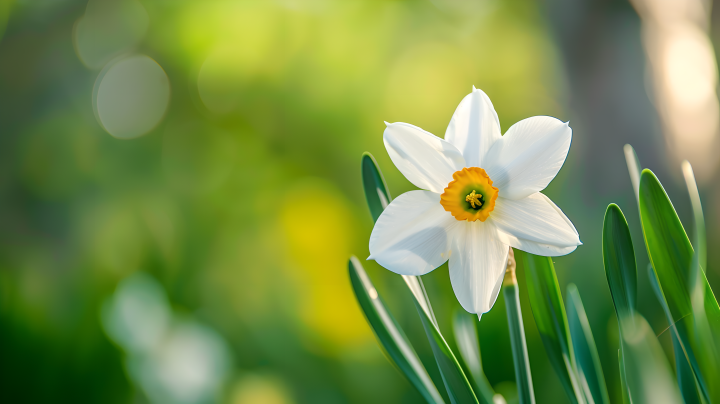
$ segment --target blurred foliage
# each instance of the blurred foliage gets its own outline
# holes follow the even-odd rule
[[[574,119],[565,103],[565,73],[539,4],[529,0],[462,0],[386,1],[286,0],[264,1],[114,0],[0,1],[0,205],[0,402],[147,402],[153,399],[128,369],[129,354],[102,329],[101,309],[127,278],[142,271],[160,284],[175,315],[218,335],[229,351],[227,379],[216,400],[231,403],[412,403],[422,399],[383,356],[355,301],[345,268],[348,255],[365,255],[372,220],[365,206],[358,166],[363,150],[374,152],[395,196],[412,188],[392,166],[380,140],[385,121],[408,121],[442,137],[455,105],[474,85],[491,95],[504,127],[533,114]],[[570,152],[570,160],[548,192],[577,225],[586,249],[557,260],[558,282],[575,281],[585,300],[599,302],[586,310],[594,329],[612,328],[612,303],[607,290],[593,287],[602,278],[599,241],[602,207],[610,196],[578,200],[575,190],[585,149]],[[370,262],[365,267],[438,387],[443,384],[417,312],[401,280]],[[478,328],[483,349],[483,368],[494,390],[510,398],[515,387],[503,297]],[[444,334],[449,336],[451,314],[459,307],[450,288],[446,266],[429,275],[426,282]],[[539,402],[565,402],[562,388],[544,355],[531,355],[530,360]],[[595,334],[607,380],[616,380],[617,330]],[[528,306],[523,277],[519,277],[529,352],[541,352],[542,344]],[[655,330],[665,328],[662,312],[643,312]],[[639,292],[639,311],[651,295]],[[620,385],[609,383],[612,396],[619,397]],[[627,219],[637,232],[640,224],[635,215]]]

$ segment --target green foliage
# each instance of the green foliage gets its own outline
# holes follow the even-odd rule
[[[698,270],[693,274],[692,267],[694,252],[686,233],[665,191],[655,175],[648,169],[642,171],[639,194],[641,219],[646,246],[662,297],[667,307],[666,314],[669,323],[677,334],[679,345],[686,354],[704,396],[710,402],[720,401],[720,386],[713,382],[719,379],[718,364],[716,360],[714,336],[720,336],[720,309],[702,270]],[[698,282],[698,287],[702,292],[702,299],[693,307],[690,289],[692,282]],[[700,332],[696,326],[699,321],[708,325],[704,332]],[[694,310],[703,313],[699,318],[692,317]]]
[[[469,382],[455,356],[440,332],[426,308],[416,299],[415,303],[438,366],[441,372],[451,402],[460,404],[469,403],[478,403],[478,400]]]
[[[364,152],[362,158],[362,178],[365,196],[369,209],[374,221],[377,221],[383,211],[388,205],[392,199],[390,196],[386,183],[373,156],[368,152]]]
[[[552,258],[522,252],[518,254],[524,267],[527,280],[527,285],[531,308],[547,354],[568,396],[572,403],[584,403],[583,394],[578,383],[575,370],[573,348],[571,343],[565,310],[553,264]]]
[[[479,403],[472,387],[455,356],[440,332],[430,303],[420,278],[412,276],[402,276],[411,292],[432,350],[441,373],[442,378],[452,403]],[[362,168],[363,184],[368,206],[375,221],[391,201],[388,189],[380,170],[371,154],[366,152],[362,159]],[[375,325],[371,324],[375,330]]]
[[[623,404],[631,404],[627,382],[627,378],[625,369],[625,365],[621,350],[619,348],[618,352],[619,374],[620,375],[621,395]],[[622,340],[621,343],[622,346]]]
[[[712,359],[700,361],[705,364],[706,370],[714,377],[718,375],[716,364],[720,362],[717,356],[717,350],[711,340],[711,333],[704,307],[706,282],[702,273],[700,261],[704,264],[703,253],[705,244],[704,233],[704,223],[700,201],[690,163],[684,162],[682,166],[693,208],[695,223],[696,236],[695,240],[700,252],[694,252],[691,265],[688,281],[693,300],[692,307],[694,325],[693,330],[705,343],[699,350]],[[695,355],[693,351],[688,352],[689,345],[680,340],[680,335],[687,335],[688,331],[687,319],[680,319],[677,324],[672,321],[673,315],[661,289],[657,274],[650,264],[649,273],[650,284],[670,324],[670,331],[674,352],[677,378],[683,398],[686,403],[702,402],[700,395],[700,378],[697,378],[690,361],[694,362],[695,370],[699,367],[695,359]],[[640,202],[640,193],[642,170],[634,149],[629,145],[625,145],[625,154],[632,183],[642,215],[643,206]],[[658,199],[664,207],[670,223],[675,222],[674,229],[668,230],[674,233],[665,233],[671,237],[675,233],[681,240],[684,232],[665,193],[665,198]],[[670,292],[679,291],[681,296],[685,294],[681,288],[673,288]],[[702,391],[703,396],[707,399],[707,391]],[[654,187],[657,192],[659,187]],[[708,301],[711,306],[713,301]],[[658,186],[659,182],[655,177]]]
[[[402,329],[388,310],[359,261],[353,255],[348,264],[351,283],[359,304],[367,320],[381,345],[390,359],[407,378],[429,404],[444,402]]]
[[[619,320],[624,331],[623,339],[626,379],[631,398],[633,403],[646,403],[681,404],[682,400],[673,379],[671,370],[659,342],[643,317],[636,312],[632,315],[625,315]]]
[[[466,372],[472,380],[474,389],[477,397],[481,404],[493,404],[493,400],[495,393],[486,376],[483,370],[476,326],[475,317],[459,309],[455,313],[453,317],[453,331],[458,349]]]
[[[676,373],[679,387],[684,400],[686,404],[697,403],[701,402],[696,379],[689,362],[687,354],[684,352],[682,344],[679,339],[677,330],[675,326],[671,324],[670,331],[675,359]],[[657,277],[650,264],[648,267],[648,275],[651,286],[664,312],[668,315],[669,310],[661,292]]]
[[[505,298],[508,323],[510,333],[513,356],[513,360],[518,391],[519,401],[522,404],[533,404],[535,401],[532,378],[527,349],[519,297],[518,286],[516,282],[503,285],[503,293]]]
[[[633,245],[631,239],[627,222],[620,208],[614,204],[610,204],[606,211],[603,228],[603,262],[607,279],[618,320],[625,316],[632,315],[635,309],[637,292],[637,271]],[[627,385],[625,375],[625,369],[623,345],[623,333],[622,324],[619,322],[620,348],[618,357],[622,384],[622,394],[624,399],[628,397]]]
[[[570,334],[575,355],[579,380],[588,402],[599,404],[610,404],[609,398],[597,350],[590,326],[578,289],[574,284],[569,284],[567,290],[567,311]]]
[[[620,208],[614,204],[610,204],[606,211],[603,228],[602,241],[603,261],[609,287],[618,318],[633,312],[636,306],[637,286],[637,271],[634,251],[627,222]]]

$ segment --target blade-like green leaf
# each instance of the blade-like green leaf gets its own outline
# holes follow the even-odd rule
[[[387,309],[357,258],[353,256],[349,261],[349,273],[352,286],[359,304],[367,320],[386,353],[391,360],[425,399],[429,403],[444,403],[442,398],[416,353],[401,328]]]
[[[672,372],[658,340],[645,320],[638,312],[633,315],[623,316],[620,321],[624,330],[623,341],[626,378],[631,398],[634,403],[673,404],[679,404],[683,403],[672,376]]]
[[[567,319],[560,290],[551,258],[518,251],[524,266],[531,308],[544,345],[549,358],[572,404],[584,402],[583,394],[576,377],[573,349],[570,340]]]
[[[434,319],[423,302],[423,298],[420,294],[421,292],[418,288],[410,287],[419,314],[424,328],[440,371],[451,402],[460,404],[469,403],[478,403],[478,400],[466,376],[452,351],[443,337],[438,328]]]
[[[579,381],[585,393],[588,403],[603,404],[610,404],[609,398],[597,350],[588,320],[577,288],[573,283],[567,286],[567,313],[571,338],[576,360]]]
[[[460,404],[469,403],[479,403],[468,380],[456,358],[441,334],[428,297],[420,277],[410,276],[403,276],[403,279],[411,292],[432,349],[451,402]],[[375,221],[379,218],[383,210],[387,207],[391,200],[390,195],[381,172],[375,161],[369,153],[364,153],[362,160],[362,172],[364,189],[371,213]]]
[[[720,402],[720,387],[717,382],[719,365],[714,354],[714,341],[720,337],[720,309],[702,270],[696,270],[698,287],[702,289],[702,298],[699,307],[693,308],[690,292],[694,251],[682,225],[664,189],[654,174],[647,169],[642,172],[640,183],[640,215],[646,245],[652,266],[658,281],[661,294],[667,306],[668,323],[674,326],[672,330],[676,332],[681,349],[685,352],[705,398],[711,402]],[[700,322],[707,324],[707,332],[698,332],[696,325]],[[694,311],[702,313],[701,317],[694,319]]]
[[[384,210],[392,200],[388,188],[381,171],[372,155],[368,152],[364,152],[362,158],[362,175],[364,191],[370,212],[375,222],[378,219]],[[403,279],[415,295],[415,289],[422,291],[420,295],[422,298],[420,302],[429,313],[433,321],[437,327],[437,323],[423,284],[421,278],[412,276],[408,276],[402,275]]]
[[[693,315],[694,331],[698,345],[693,346],[693,350],[700,350],[707,360],[701,362],[704,366],[702,371],[708,380],[720,380],[720,341],[713,338],[713,329],[705,308],[707,300],[710,305],[713,297],[708,295],[703,281],[704,273],[702,269],[706,264],[706,241],[704,217],[698,188],[692,168],[688,161],[683,161],[682,169],[692,206],[695,228],[693,239],[694,251],[689,276],[690,293],[693,309]],[[689,390],[695,381],[686,377],[683,381]],[[712,394],[718,394],[717,388],[711,388]],[[716,332],[720,330],[719,324],[714,324]]]
[[[633,189],[637,201],[639,201],[639,186],[641,170],[642,170],[639,160],[636,153],[634,149],[631,145],[627,144],[623,148]]]
[[[676,373],[682,395],[686,404],[697,403],[700,399],[697,382],[687,357],[678,338],[678,334],[677,329],[673,326],[670,333],[672,339],[675,356]],[[639,207],[639,199],[640,177],[642,169],[634,149],[629,145],[625,145],[624,150],[631,180]],[[660,290],[656,275],[653,271],[651,266],[649,266],[650,276],[650,280],[656,295],[667,317],[670,318],[669,309]],[[695,184],[689,164],[683,163],[683,170],[692,200],[694,195],[697,195],[697,188]],[[701,294],[697,300],[701,301],[705,298],[702,295],[704,288],[700,287],[693,289]],[[700,319],[705,318],[704,313],[695,313],[695,318]],[[691,275],[694,281],[700,279],[696,272],[692,272],[697,275]],[[703,305],[692,305],[696,310]],[[695,200],[693,204],[694,211],[697,211]],[[697,206],[699,209],[699,195],[697,198]],[[698,220],[696,214],[696,232],[698,228],[697,225]],[[693,268],[695,268],[696,260],[693,260]],[[704,224],[701,218],[700,222]],[[700,285],[700,283],[696,282],[694,283]]]
[[[606,211],[603,228],[603,261],[609,287],[618,318],[633,312],[636,306],[637,286],[637,270],[634,250],[627,222],[620,208],[615,204],[610,204]]]
[[[513,275],[508,279],[507,275],[503,285],[503,292],[505,300],[511,343],[518,395],[520,404],[526,404],[535,403],[534,393],[523,323],[517,282]]]
[[[692,404],[701,402],[696,379],[687,357],[678,338],[678,332],[674,325],[670,325],[670,331],[675,357],[676,373],[679,387],[684,400],[685,404]],[[662,295],[655,272],[653,270],[651,265],[648,265],[648,272],[650,284],[653,291],[667,316],[669,315],[669,309]]]
[[[369,152],[364,152],[362,158],[362,177],[364,190],[369,209],[374,221],[377,221],[383,210],[387,207],[391,200],[390,194],[381,172],[374,158]]]
[[[462,310],[458,309],[453,316],[453,330],[457,346],[462,360],[465,365],[466,375],[469,374],[475,388],[476,395],[481,404],[493,404],[495,393],[484,372],[482,366],[479,343],[476,326],[476,316],[469,314]]]
[[[629,396],[629,391],[627,385],[627,379],[625,370],[625,366],[623,356],[620,349],[618,351],[618,356],[619,370],[621,386],[621,395],[623,404],[631,404],[632,402]]]
[[[627,222],[620,208],[614,204],[610,204],[606,211],[603,227],[603,262],[605,271],[618,320],[623,317],[633,313],[636,305],[637,287],[637,270],[633,246]],[[624,352],[622,348],[623,332],[621,324],[619,323],[620,342],[619,359],[621,374],[624,381]],[[623,384],[623,398],[628,397],[627,385]],[[628,159],[628,166],[631,167],[631,161]],[[633,156],[635,151],[630,147]],[[628,151],[626,146],[626,156]]]

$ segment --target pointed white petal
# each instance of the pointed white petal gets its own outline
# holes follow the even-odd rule
[[[509,247],[499,240],[495,226],[490,221],[483,222],[475,221],[473,222],[460,222],[464,225],[456,230],[452,243],[449,267],[451,283],[456,296],[463,308],[470,313],[483,313],[489,311],[496,300],[507,264]]]
[[[499,120],[495,110],[488,96],[482,91],[473,87],[473,92],[466,96],[461,102],[454,113],[446,132],[445,139],[457,147],[462,153],[468,167],[483,167],[484,158],[490,148],[501,136]]]
[[[556,255],[563,255],[572,251],[576,246],[581,244],[577,231],[565,214],[546,196],[538,192],[522,199],[517,200],[498,198],[495,207],[489,219],[498,229],[502,239],[505,243],[516,248],[536,254],[549,256]],[[540,254],[544,249],[537,246],[536,244],[559,247],[559,249],[546,248],[546,253]],[[534,243],[535,245],[528,247],[528,243]],[[530,252],[525,248],[534,249]],[[573,247],[569,250],[565,247]]]
[[[371,255],[369,259],[373,259],[386,269],[402,275],[423,275],[443,264],[448,259],[453,231],[458,225],[464,223],[457,220],[441,206],[439,194],[427,191],[411,191],[401,195],[390,203],[378,219],[370,237],[369,247]]]
[[[499,188],[499,196],[511,199],[519,199],[544,189],[556,175],[564,163],[570,147],[572,136],[572,131],[568,124],[555,118],[544,116],[537,116],[522,120],[511,127],[501,139],[495,143],[488,153],[484,161],[486,171],[493,181],[493,185]]]
[[[544,256],[550,256],[550,257],[567,255],[575,250],[577,246],[562,247],[534,242],[519,238],[499,230],[498,233],[499,239],[504,243],[514,248],[537,255]]]
[[[383,136],[385,145],[389,155],[396,166],[408,180],[418,187],[438,193],[442,193],[444,189],[452,179],[452,174],[465,166],[465,161],[458,149],[450,143],[415,126],[404,123],[392,123],[387,126]]]

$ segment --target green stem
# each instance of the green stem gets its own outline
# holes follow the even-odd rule
[[[515,274],[515,262],[512,248],[511,247],[508,262],[508,266],[503,285],[503,291],[505,299],[509,329],[510,333],[515,373],[519,399],[519,404],[534,404],[535,402],[531,373],[522,318],[517,280]]]

